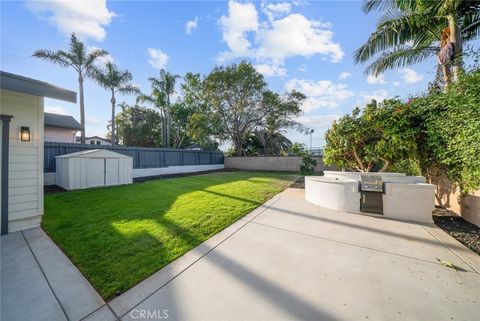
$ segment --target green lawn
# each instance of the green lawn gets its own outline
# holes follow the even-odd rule
[[[130,185],[68,192],[45,196],[45,212],[42,225],[45,230],[96,288],[105,299],[111,299],[117,291],[123,292],[136,284],[248,213],[285,188],[297,177],[280,173],[248,172],[219,172],[209,174],[152,181]]]

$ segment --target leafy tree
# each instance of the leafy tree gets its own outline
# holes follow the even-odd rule
[[[63,68],[73,68],[77,73],[79,86],[80,116],[82,130],[81,135],[81,143],[85,145],[85,118],[84,95],[84,90],[83,85],[85,77],[92,77],[96,70],[95,63],[99,58],[107,55],[108,54],[105,50],[97,49],[87,52],[84,43],[79,40],[73,32],[70,41],[70,46],[68,51],[59,50],[55,51],[44,49],[38,50],[33,53],[33,57],[45,60],[53,63]]]
[[[125,103],[120,104],[121,110],[116,116],[117,130],[117,136],[119,143],[125,146],[158,147],[161,147],[161,115],[155,110],[137,106],[130,106]]]
[[[354,58],[357,63],[363,63],[371,59],[380,53],[376,60],[368,66],[365,72],[369,74],[377,75],[388,69],[407,66],[411,65],[437,54],[440,49],[440,40],[442,36],[449,35],[449,39],[454,45],[455,54],[452,60],[454,73],[457,78],[462,64],[462,43],[476,38],[480,33],[480,16],[479,11],[480,1],[460,0],[432,1],[411,0],[365,0],[363,8],[367,14],[374,10],[381,10],[383,14],[378,23],[376,31],[372,33],[367,42],[356,51]],[[449,83],[449,68],[444,67],[445,82]]]
[[[104,88],[110,91],[111,95],[112,112],[111,117],[111,132],[110,136],[112,145],[116,144],[115,133],[115,109],[116,101],[115,94],[119,93],[122,94],[140,94],[139,88],[131,83],[133,78],[130,72],[126,70],[123,71],[118,69],[116,65],[110,62],[107,62],[104,68],[98,70],[94,73],[94,77],[98,84]]]
[[[462,193],[466,194],[480,188],[480,74],[480,70],[476,69],[469,73],[461,76],[459,82],[451,85],[448,93],[442,92],[429,92],[424,95],[413,100],[408,104],[412,112],[412,126],[418,127],[419,133],[416,138],[418,160],[423,173],[430,178],[444,176],[460,186]]]
[[[245,152],[244,147],[252,144],[249,152],[260,151],[252,146],[261,145],[261,154],[278,154],[287,150],[291,143],[283,136],[283,129],[301,127],[295,120],[301,113],[300,104],[306,98],[303,94],[296,92],[280,95],[270,91],[261,74],[259,74],[251,64],[244,62],[226,67],[216,67],[206,78],[204,84],[205,99],[209,109],[209,117],[214,125],[214,132],[217,137],[231,141],[235,151],[235,155],[240,156]],[[256,134],[256,139],[251,135]]]
[[[333,126],[326,132],[326,140],[327,144],[324,153],[324,162],[328,165],[336,165],[342,168],[364,172],[368,172],[377,168],[382,172],[399,160],[411,158],[415,150],[415,138],[418,130],[412,125],[408,116],[410,108],[405,108],[399,100],[386,100],[379,105],[374,99],[362,112],[359,108],[355,108],[351,115],[345,115],[339,120],[334,122]]]
[[[215,129],[218,127],[206,101],[204,86],[204,81],[199,74],[187,73],[184,77],[181,86],[181,102],[185,105],[188,110],[186,122],[186,134],[189,140],[189,143],[200,147],[204,149],[214,150],[218,149],[218,143],[215,139]]]
[[[255,134],[261,146],[260,154],[267,155],[284,155],[288,153],[292,145],[291,141],[284,135],[287,129],[303,130],[303,126],[296,120],[302,114],[301,104],[306,97],[302,93],[294,92],[284,95],[280,95],[267,90],[264,95],[264,103],[270,111],[266,117],[261,129],[256,130]]]
[[[300,174],[306,176],[315,174],[315,168],[318,163],[317,160],[313,159],[313,158],[310,152],[306,150],[304,145],[299,143],[296,143],[292,145],[292,153],[296,155],[297,156],[302,157],[302,162],[300,166]]]
[[[237,156],[242,156],[242,146],[246,138],[257,126],[261,125],[270,110],[263,103],[263,97],[267,87],[262,75],[258,73],[252,65],[245,62],[224,67],[216,67],[207,77],[205,81],[205,92],[207,101],[212,110],[212,116],[218,125],[218,132],[220,137],[230,140],[233,144]]]
[[[193,114],[194,110],[189,108],[187,105],[180,101],[173,104],[170,108],[170,121],[171,129],[170,138],[171,140],[170,145],[174,148],[183,148],[189,146],[192,142],[188,134],[187,130],[188,124],[190,119]]]

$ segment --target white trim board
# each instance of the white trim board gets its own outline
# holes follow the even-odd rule
[[[224,164],[214,164],[210,165],[202,165],[180,166],[173,166],[158,168],[151,168],[133,169],[133,177],[136,178],[154,176],[167,175],[174,174],[189,173],[207,171],[224,169]]]
[[[202,165],[180,166],[174,166],[158,168],[153,168],[133,169],[133,178],[137,178],[153,176],[170,175],[174,174],[189,173],[201,172],[206,171],[219,170],[224,169],[224,164],[214,164],[210,165]],[[44,178],[45,185],[56,185],[56,172],[49,172],[44,174]]]

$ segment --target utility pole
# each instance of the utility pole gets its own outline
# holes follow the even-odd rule
[[[310,152],[312,152],[312,134],[314,133],[314,129],[310,129],[309,133],[310,135]]]

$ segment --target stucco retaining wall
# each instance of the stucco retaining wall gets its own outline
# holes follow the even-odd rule
[[[303,158],[295,156],[255,156],[253,157],[224,157],[224,164],[226,169],[238,169],[242,170],[265,171],[284,171],[297,172],[300,170],[300,166]],[[325,167],[323,163],[322,157],[313,157],[318,163],[314,171],[323,171]]]

